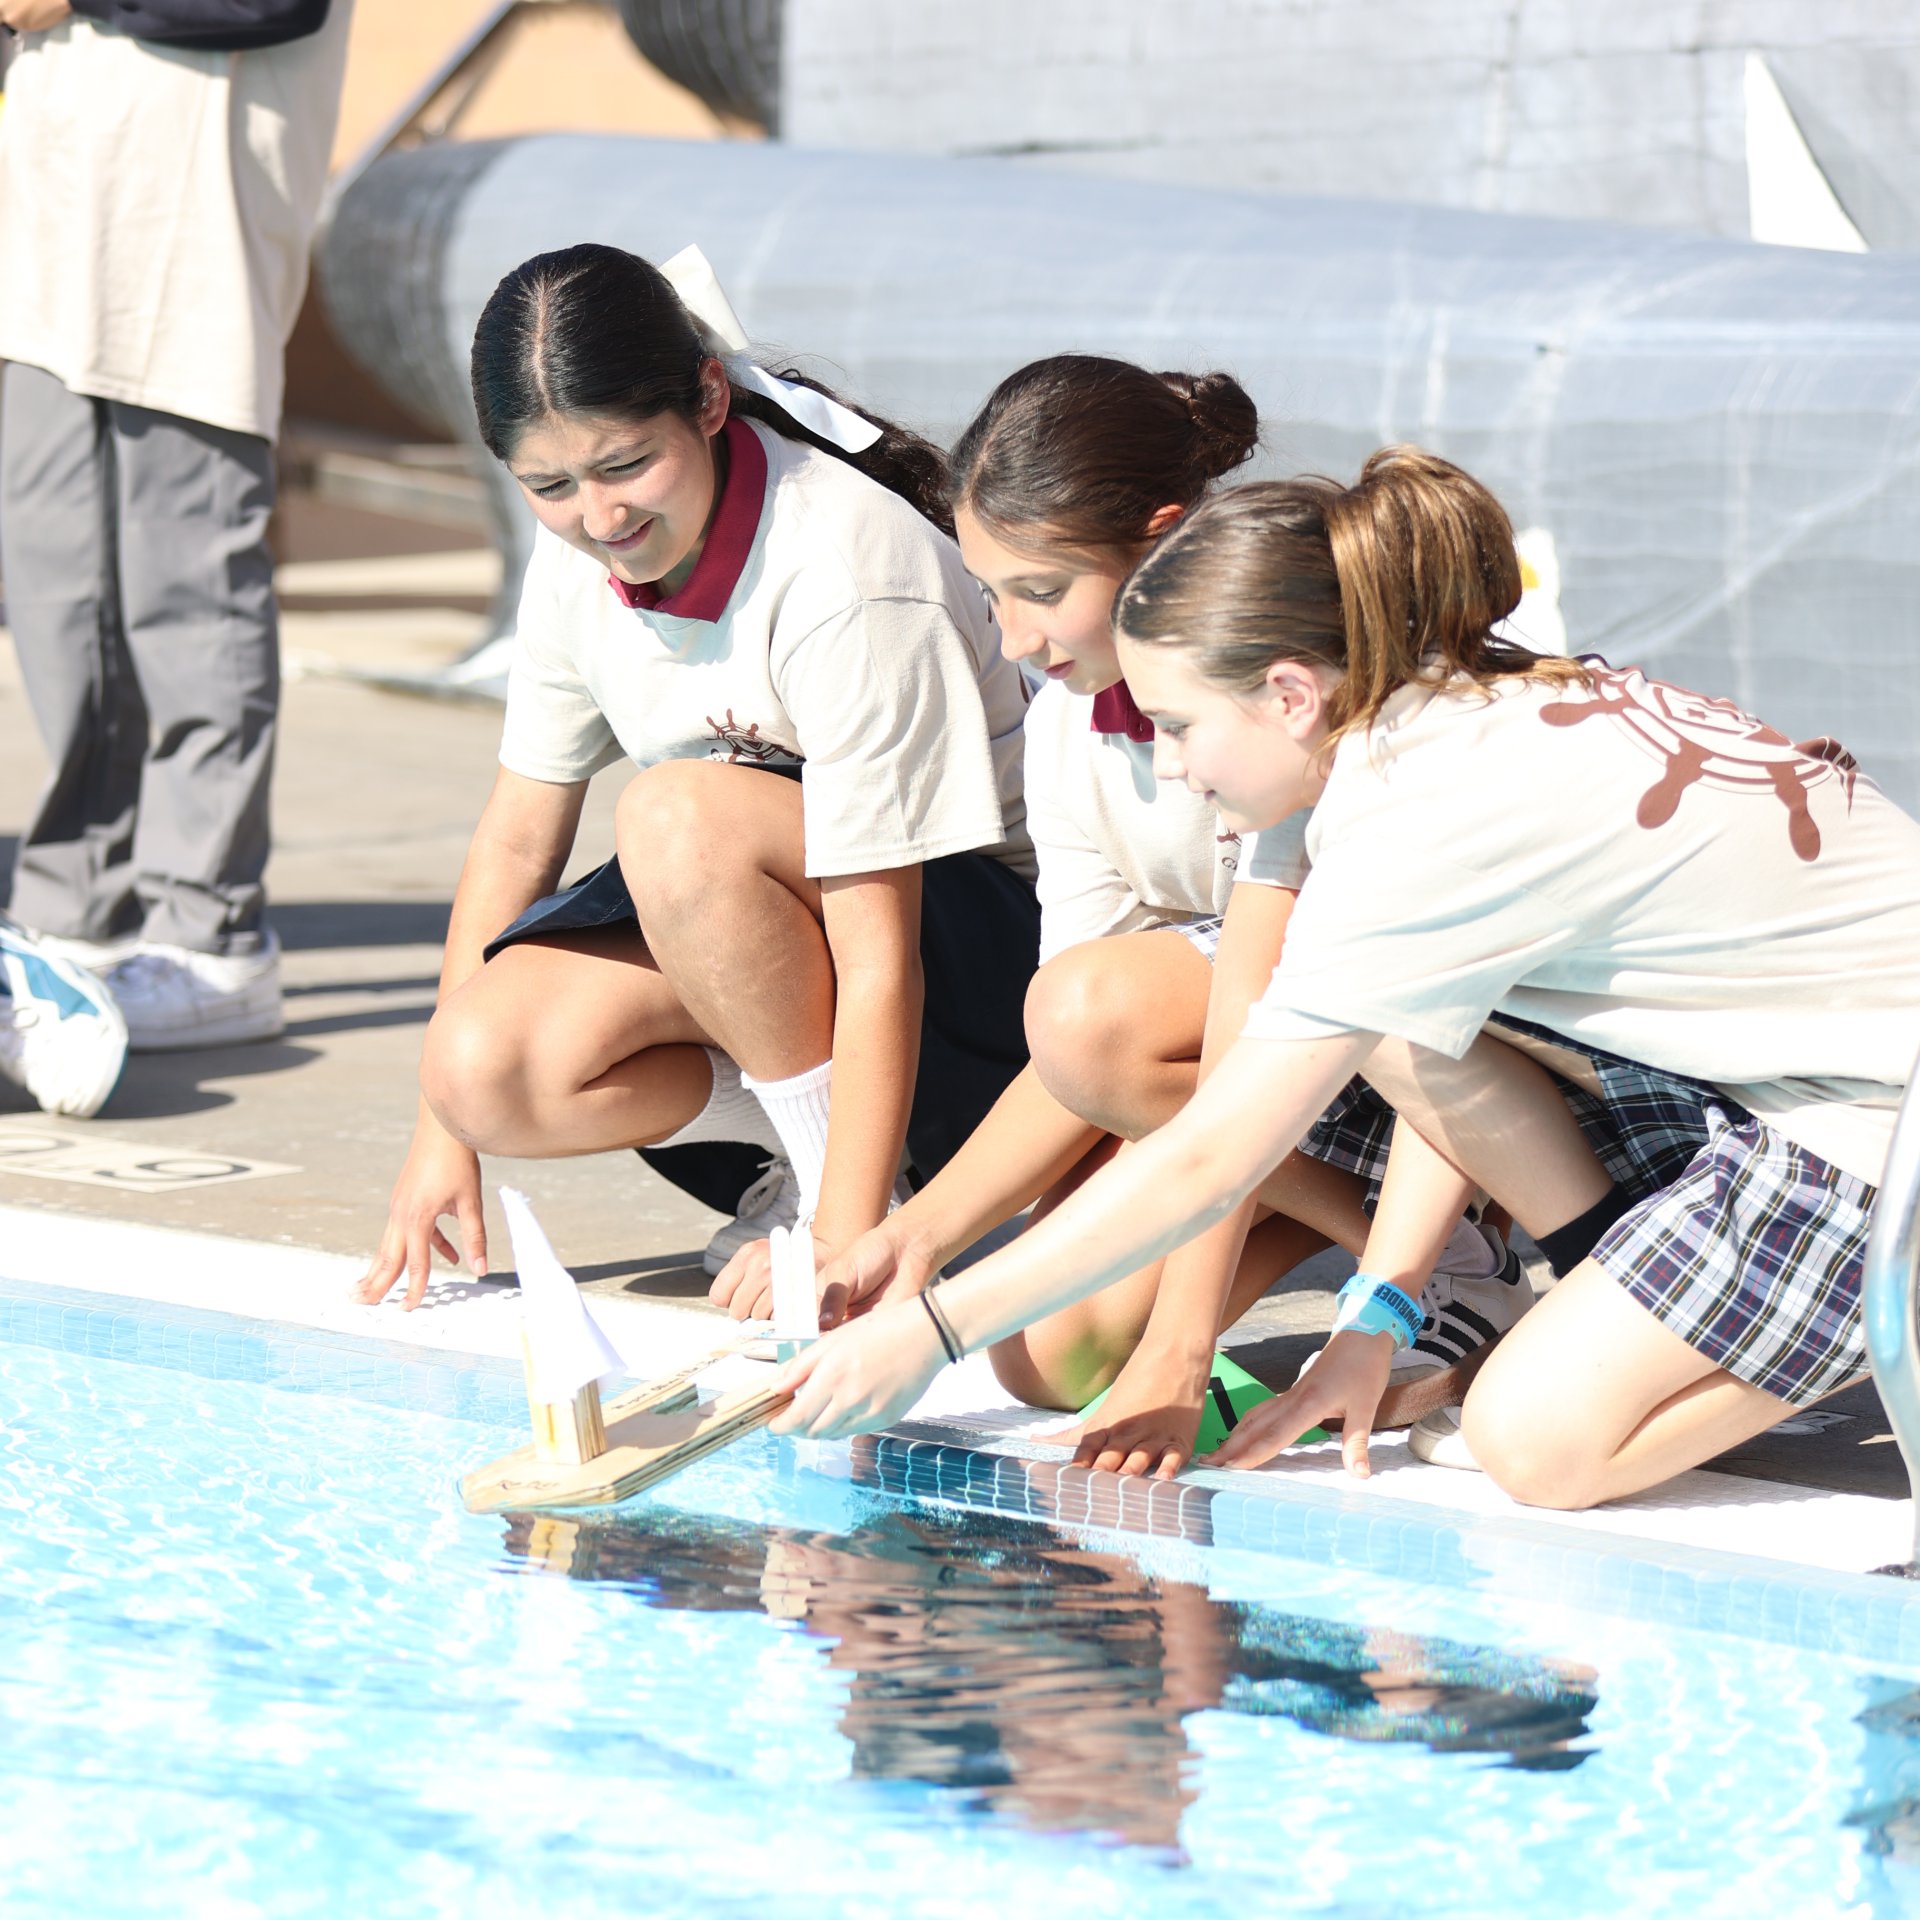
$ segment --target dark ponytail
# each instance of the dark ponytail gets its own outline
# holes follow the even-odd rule
[[[1147,525],[1162,506],[1193,507],[1215,481],[1245,461],[1258,445],[1258,411],[1244,389],[1228,374],[1153,373],[1130,362],[1085,354],[1063,354],[1032,363],[1004,380],[962,434],[952,453],[949,498],[993,532],[1011,540],[1088,551],[1133,549],[1148,538]]]
[[[509,273],[491,294],[476,326],[470,365],[473,397],[481,439],[493,456],[506,462],[524,429],[548,415],[603,413],[639,419],[671,412],[691,424],[700,417],[702,368],[712,356],[672,286],[652,263],[613,247],[589,243],[534,257]],[[881,429],[881,440],[857,455],[822,440],[762,396],[733,385],[730,411],[843,460],[901,497],[943,531],[952,532],[944,457],[937,446],[835,395],[830,395]],[[808,376],[784,369],[779,375],[824,393],[831,391]]]
[[[1463,470],[1414,446],[1394,446],[1372,454],[1353,488],[1315,477],[1240,487],[1204,503],[1166,535],[1133,573],[1115,603],[1115,629],[1134,643],[1185,647],[1202,677],[1238,692],[1257,690],[1273,662],[1291,659],[1335,668],[1345,677],[1328,702],[1333,733],[1370,724],[1400,687],[1463,675],[1480,683],[1523,675],[1557,681],[1586,680],[1578,661],[1538,656],[1492,631],[1519,603],[1522,579],[1510,520],[1494,496]]]

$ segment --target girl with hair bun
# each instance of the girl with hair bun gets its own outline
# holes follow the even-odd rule
[[[1004,651],[1042,682],[1026,722],[1025,794],[1040,865],[1041,963],[1025,1002],[1031,1063],[946,1171],[826,1271],[828,1317],[917,1291],[968,1247],[1033,1201],[1048,1209],[1123,1141],[1139,1141],[1177,1112],[1269,978],[1304,869],[1299,820],[1263,834],[1255,857],[1207,797],[1154,778],[1154,731],[1131,699],[1110,626],[1116,592],[1144,553],[1256,449],[1259,419],[1249,395],[1227,374],[1154,373],[1119,359],[1068,353],[1031,364],[1004,380],[954,446],[950,488],[961,555],[997,612]],[[1362,1173],[1379,1171],[1393,1117],[1363,1092],[1262,1183],[1258,1225],[1251,1208],[1162,1271],[1157,1263],[997,1344],[992,1357],[1002,1383],[1029,1403],[1077,1411],[1111,1388],[1082,1438],[1082,1458],[1128,1472],[1173,1473],[1193,1452],[1219,1335],[1281,1274],[1333,1241],[1358,1254],[1369,1238]],[[1374,1250],[1416,1288],[1441,1260],[1440,1292],[1452,1311],[1402,1357],[1389,1416],[1400,1422],[1458,1392],[1458,1369],[1532,1298],[1506,1248],[1461,1215],[1468,1186],[1433,1158],[1410,1238]],[[1407,1225],[1408,1207],[1396,1206],[1385,1232]]]
[[[1020,1002],[1035,962],[1037,916],[1018,765],[1025,693],[948,535],[941,453],[801,379],[761,369],[704,259],[691,249],[662,269],[612,247],[585,245],[531,259],[499,283],[476,327],[471,371],[479,430],[541,522],[521,601],[497,778],[453,902],[438,1009],[426,1037],[419,1122],[361,1298],[379,1299],[405,1271],[417,1305],[434,1251],[456,1258],[438,1222],[454,1215],[471,1268],[486,1270],[477,1152],[554,1157],[634,1147],[773,1162],[707,1252],[710,1272],[750,1258],[771,1226],[809,1218],[826,1254],[885,1216],[903,1159],[936,1172],[1025,1061]],[[617,808],[615,858],[556,894],[592,774],[623,761],[632,771]]]
[[[1411,447],[1371,457],[1355,487],[1311,480],[1248,487],[1198,506],[1146,556],[1115,608],[1121,661],[1160,738],[1158,773],[1216,797],[1227,822],[1258,828],[1309,805],[1311,865],[1277,970],[1237,1040],[1180,1115],[1013,1244],[940,1290],[940,1328],[899,1305],[829,1336],[792,1368],[788,1432],[847,1433],[894,1418],[947,1356],[1003,1337],[1161,1256],[1229,1213],[1355,1071],[1531,1232],[1561,1278],[1486,1361],[1460,1409],[1414,1427],[1416,1454],[1485,1469],[1518,1501],[1573,1509],[1636,1493],[1739,1443],[1866,1372],[1859,1297],[1869,1212],[1920,1035],[1920,831],[1830,739],[1797,744],[1732,705],[1600,663],[1535,657],[1499,637],[1521,591],[1511,527],[1497,500],[1457,467]],[[1366,1430],[1416,1303],[1364,1271],[1344,1293],[1333,1339],[1300,1385],[1246,1417],[1216,1458],[1258,1465],[1314,1419],[1343,1418],[1350,1466],[1364,1459]]]

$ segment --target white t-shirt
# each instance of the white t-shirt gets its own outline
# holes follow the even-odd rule
[[[616,595],[603,564],[544,530],[538,533],[522,596],[500,759],[509,770],[543,781],[573,783],[624,757],[641,766],[688,758],[802,767],[807,873],[819,877],[893,869],[975,849],[1034,875],[1019,772],[1025,687],[999,651],[986,609],[953,544],[904,501],[840,460],[747,421],[728,422],[729,475],[693,577],[666,601],[644,588]]]
[[[1181,784],[1154,778],[1152,740],[1094,728],[1095,700],[1051,681],[1037,694],[1027,716],[1025,762],[1028,817],[1040,863],[1041,962],[1068,947],[1109,934],[1151,930],[1223,913],[1236,879],[1298,889],[1305,875],[1304,814],[1256,836],[1241,836],[1224,826],[1215,809]]]
[[[1920,825],[1886,799],[1831,741],[1797,746],[1727,703],[1611,669],[1590,690],[1531,681],[1401,691],[1369,733],[1345,737],[1306,833],[1312,864],[1275,977],[1244,1028],[1251,1037],[1299,1039],[1341,1030],[1383,1032],[1458,1058],[1496,1009],[1634,1061],[1713,1084],[1831,1165],[1878,1183],[1897,1105],[1920,1045]]]
[[[1245,835],[1236,880],[1241,883],[1258,884],[1299,892],[1312,868],[1306,842],[1311,813],[1303,810],[1258,833]]]
[[[128,403],[268,439],[277,433],[283,394],[283,354],[307,285],[309,247],[324,190],[344,68],[351,0],[333,0],[321,32],[277,47],[234,53],[161,50],[78,17],[25,37],[7,75],[4,113],[0,111],[0,358],[42,368],[75,393]]]
[[[1094,729],[1095,700],[1051,681],[1037,694],[1026,718],[1024,762],[1028,818],[1039,859],[1042,963],[1070,946],[1109,935],[1155,929],[1222,912],[1241,858],[1241,838],[1223,827],[1214,809],[1183,786],[1154,779],[1152,741],[1135,741],[1125,732]]]

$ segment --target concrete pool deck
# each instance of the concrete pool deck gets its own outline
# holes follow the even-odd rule
[[[366,529],[292,511],[282,581],[288,668],[270,894],[286,953],[289,1029],[273,1044],[134,1058],[107,1110],[93,1122],[50,1121],[0,1084],[0,1278],[162,1301],[458,1353],[512,1355],[518,1336],[509,1246],[494,1194],[502,1182],[526,1189],[573,1273],[610,1313],[639,1316],[665,1371],[723,1342],[731,1325],[707,1305],[699,1255],[718,1218],[623,1154],[570,1162],[488,1162],[492,1281],[442,1271],[425,1312],[358,1308],[346,1294],[380,1237],[389,1190],[412,1132],[419,1037],[431,1010],[448,903],[469,832],[492,778],[498,708],[402,696],[365,676],[428,669],[456,657],[478,634],[492,579],[492,556],[386,530],[370,555]],[[1683,1542],[1805,1568],[1858,1572],[1907,1557],[1913,1514],[1896,1448],[1869,1388],[1829,1404],[1839,1419],[1772,1436],[1656,1495],[1585,1516],[1533,1518],[1572,1537],[1621,1536],[1656,1552]],[[1194,1475],[1192,1481],[1446,1510],[1466,1525],[1520,1512],[1482,1479],[1412,1463],[1399,1439],[1382,1439],[1369,1486],[1344,1482],[1335,1459],[1303,1453],[1258,1476]],[[1228,1339],[1256,1373],[1284,1379],[1331,1320],[1333,1266],[1323,1259],[1282,1283]],[[0,645],[0,861],[8,860],[43,766],[10,646]],[[945,1378],[923,1416],[962,1421],[981,1450],[1032,1455],[1035,1438],[977,1363]],[[596,783],[582,831],[583,854],[606,843],[618,771]]]

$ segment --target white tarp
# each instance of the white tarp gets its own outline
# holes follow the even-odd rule
[[[755,341],[775,353],[797,350],[854,394],[946,440],[1002,375],[1030,358],[1071,347],[1116,352],[1158,367],[1229,367],[1250,386],[1270,424],[1259,472],[1316,469],[1347,477],[1379,442],[1415,439],[1465,464],[1496,488],[1519,525],[1550,540],[1568,643],[1740,701],[1795,737],[1838,736],[1905,805],[1920,806],[1920,686],[1913,626],[1920,589],[1920,256],[1827,254],[1621,227],[1380,204],[1232,194],[1040,173],[995,162],[811,153],[773,145],[683,145],[582,135],[511,141],[433,198],[430,155],[385,160],[339,209],[325,270],[366,307],[405,275],[407,181],[423,181],[421,227],[441,234],[433,299],[451,385],[481,305],[500,275],[531,253],[593,237],[662,259],[692,241],[706,250]],[[355,197],[383,179],[381,227],[356,226]]]

